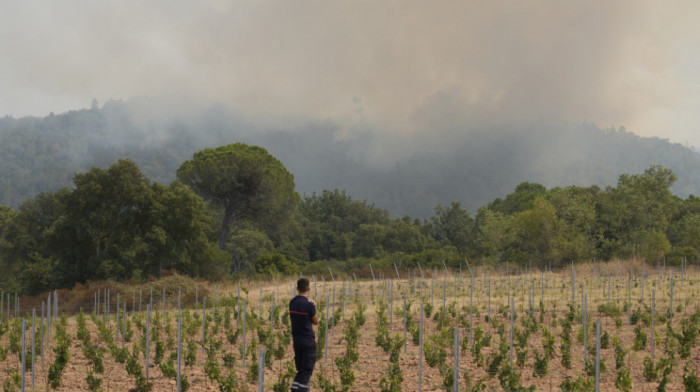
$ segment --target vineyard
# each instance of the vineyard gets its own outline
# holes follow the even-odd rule
[[[637,261],[577,264],[561,269],[504,266],[497,268],[464,264],[458,271],[436,266],[405,269],[366,269],[345,273],[330,270],[323,276],[311,276],[311,297],[316,301],[320,324],[317,329],[317,362],[312,381],[313,391],[511,391],[515,390],[570,391],[700,391],[700,349],[697,344],[700,327],[700,280],[696,267],[652,265]],[[2,292],[0,334],[0,383],[4,391],[288,391],[295,373],[287,307],[297,277],[280,277],[273,280],[212,284],[174,275],[144,284],[93,283],[68,291],[58,291],[39,298],[22,298]]]

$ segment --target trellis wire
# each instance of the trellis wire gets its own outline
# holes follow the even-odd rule
[[[389,287],[389,303],[388,307],[389,313],[389,331],[393,330],[392,329],[393,319],[393,281],[389,281],[390,286]]]
[[[652,297],[651,318],[651,359],[653,363],[654,358],[655,338],[654,323],[656,322],[654,321],[655,315],[655,290],[653,287],[652,292]]]
[[[324,337],[325,341],[324,348],[324,364],[327,363],[327,355],[329,342],[328,335],[329,314],[330,298],[330,294],[327,293],[327,297],[325,309],[324,314],[325,312],[325,332]]]
[[[331,331],[331,341],[333,336],[335,327],[335,316],[334,318],[335,310],[335,285],[333,285],[333,293],[331,305],[331,323],[330,327]],[[328,336],[326,336],[327,341],[328,343]]]
[[[643,261],[644,262],[643,266],[642,279],[641,293],[640,302],[643,306],[644,304],[644,299],[645,281],[645,276],[646,278],[645,269],[645,262]]]
[[[407,318],[406,299],[406,295],[404,292],[403,299],[403,317],[404,337],[404,353],[407,353]]]
[[[345,312],[346,300],[346,283],[347,282],[343,281],[343,285],[341,291],[341,320],[345,320],[344,316]]]
[[[571,306],[573,310],[575,307],[575,272],[573,260],[571,264],[572,266],[572,279],[571,283],[572,291]]]
[[[600,391],[600,319],[597,320],[596,337],[596,352],[595,373],[595,391],[598,392]]]
[[[461,330],[457,326],[454,331],[454,361],[453,384],[453,391],[458,392],[459,388],[459,331]]]
[[[434,275],[431,275],[431,287],[430,304],[432,309],[433,307],[433,303],[434,303],[433,299],[434,295]],[[9,310],[9,305],[8,308]]]
[[[31,345],[32,346],[31,353],[32,376],[31,384],[32,390],[34,389],[36,368],[35,367],[35,335],[36,337],[35,328],[36,314],[36,310],[34,307],[32,310],[32,323],[31,334],[32,338]]]
[[[631,306],[631,277],[632,276],[628,277],[628,325],[632,326],[631,325],[631,315],[632,311]]]
[[[115,332],[117,340],[119,339],[119,334],[120,336],[119,329],[120,305],[120,293],[117,293],[117,297],[116,314],[115,326],[116,332]]]
[[[583,298],[583,311],[582,315],[583,333],[584,338],[583,339],[583,363],[585,368],[586,357],[587,355],[587,295],[584,294],[582,298]]]
[[[162,325],[164,326],[166,325],[165,306],[166,304],[165,287],[163,287],[162,292]]]
[[[122,327],[122,335],[121,333],[122,341],[122,349],[126,348],[125,347],[125,342],[126,322],[126,302],[123,303],[123,308]]]
[[[491,322],[491,287],[490,280],[491,279],[487,280],[488,294],[488,321]]]
[[[46,343],[48,347],[50,344],[51,324],[51,316],[52,310],[51,294],[48,295],[47,310],[47,318],[46,339]]]
[[[423,303],[421,300],[420,313],[419,338],[419,350],[418,373],[418,391],[421,392],[422,390],[422,369],[423,347],[423,329],[424,307]]]
[[[243,319],[242,340],[242,356],[241,354],[242,362],[242,367],[245,368],[246,352],[246,328],[247,302],[247,298],[243,298]]]
[[[147,382],[149,378],[149,368],[150,338],[150,317],[151,307],[150,303],[147,307],[147,313],[146,332],[146,336],[145,359],[146,363],[145,368],[145,376]]]
[[[469,346],[471,346],[473,341],[473,294],[474,278],[472,274],[471,278],[470,287],[470,293],[469,314]],[[470,270],[470,275],[471,273],[471,268]]]
[[[59,306],[58,305],[58,299],[59,299],[57,290],[54,290],[54,318],[57,320],[59,318],[58,313]]]
[[[511,312],[510,317],[510,344],[509,357],[510,365],[512,368],[513,358],[513,334],[514,304],[514,300],[511,296],[511,304],[510,308]]]
[[[206,350],[205,346],[206,338],[206,297],[203,297],[202,304],[203,302],[202,317],[202,342],[203,350],[207,351]]]
[[[181,392],[181,362],[182,340],[181,336],[182,330],[181,307],[181,289],[178,289],[178,330],[177,335],[178,333],[177,342],[177,369],[176,382],[177,392]]]
[[[273,292],[271,299],[270,318],[270,332],[272,337],[273,330],[274,328],[274,315],[275,301],[275,297]]]
[[[45,333],[44,321],[45,303],[46,302],[42,301],[41,316],[40,337],[41,335],[40,356],[42,365],[43,364],[44,350],[44,331]]]
[[[443,304],[442,308],[444,312],[446,308],[446,291],[447,283],[448,271],[445,263],[443,259],[442,261],[445,271],[445,273],[443,281]]]
[[[265,349],[261,349],[260,352],[259,364],[258,369],[258,392],[264,392],[264,376],[265,354]]]
[[[670,286],[670,298],[669,321],[669,325],[672,325],[673,319],[673,296],[674,286],[673,271],[671,271]],[[664,261],[665,263],[665,258]]]
[[[22,321],[22,342],[21,349],[22,351],[20,356],[21,364],[21,392],[25,392],[25,383],[26,361],[26,327],[27,327],[25,318]]]

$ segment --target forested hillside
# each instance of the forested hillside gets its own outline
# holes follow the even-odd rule
[[[331,122],[296,123],[283,127],[261,127],[242,120],[221,107],[161,109],[156,98],[127,101],[111,101],[102,106],[39,118],[0,118],[0,204],[16,208],[20,202],[39,193],[70,185],[74,173],[88,170],[92,166],[105,168],[120,158],[132,159],[147,177],[165,184],[171,182],[180,163],[202,148],[237,142],[260,145],[282,161],[295,178],[297,192],[308,195],[328,189],[344,189],[356,199],[365,199],[387,210],[394,216],[429,217],[438,203],[447,204],[458,199],[471,212],[498,197],[503,197],[518,184],[525,181],[539,183],[549,187],[573,185],[614,185],[621,173],[640,173],[651,165],[660,164],[671,169],[679,177],[671,191],[682,197],[700,193],[700,154],[686,147],[656,138],[641,138],[622,129],[600,129],[591,124],[531,125],[506,129],[473,129],[455,130],[446,143],[432,142],[432,135],[396,143],[380,133],[360,132],[348,136],[341,127]]]
[[[561,266],[573,261],[642,257],[649,263],[698,263],[700,252],[700,198],[692,196],[682,200],[669,191],[678,178],[670,169],[652,165],[641,174],[621,175],[615,187],[546,187],[538,183],[523,182],[504,198],[496,198],[472,215],[459,201],[437,205],[428,219],[392,218],[387,210],[354,198],[344,191],[328,190],[300,198],[294,189],[294,179],[279,160],[260,147],[239,143],[201,150],[179,165],[177,179],[166,185],[147,178],[132,160],[119,160],[105,169],[96,168],[74,175],[71,188],[61,188],[23,201],[17,210],[0,205],[0,286],[5,292],[40,293],[55,288],[65,288],[91,280],[143,280],[170,270],[211,279],[246,276],[268,277],[278,275],[325,273],[330,265],[346,272],[366,269],[370,263],[379,268],[447,265],[457,268],[464,259],[495,266],[506,263]]]

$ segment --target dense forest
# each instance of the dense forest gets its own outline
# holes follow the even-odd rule
[[[357,200],[366,200],[389,211],[392,217],[408,215],[422,219],[430,219],[437,204],[448,205],[457,199],[468,211],[475,211],[497,197],[504,197],[523,181],[538,183],[548,188],[570,186],[614,186],[622,173],[640,173],[650,166],[659,164],[672,170],[679,177],[670,190],[682,198],[700,194],[700,154],[689,148],[660,139],[639,137],[621,128],[601,129],[592,124],[531,124],[502,129],[475,129],[467,127],[451,130],[437,129],[427,135],[393,135],[373,129],[348,130],[332,122],[289,122],[284,125],[261,126],[221,107],[199,107],[189,103],[169,104],[158,98],[144,98],[125,101],[109,101],[101,107],[95,102],[92,108],[42,117],[0,118],[0,204],[16,208],[25,199],[34,198],[41,192],[73,186],[73,173],[89,171],[92,166],[105,169],[122,157],[135,162],[145,176],[164,185],[174,181],[178,166],[195,152],[205,148],[239,142],[262,146],[281,161],[295,177],[296,190],[303,196],[334,189],[344,189]]]
[[[302,272],[309,274],[326,272],[329,264],[340,270],[362,270],[371,263],[377,268],[390,268],[394,262],[401,267],[459,265],[465,259],[493,265],[509,263],[558,266],[579,260],[643,257],[652,265],[664,259],[670,264],[700,261],[700,197],[681,198],[670,192],[677,175],[663,166],[650,166],[641,173],[620,175],[615,186],[573,186],[549,188],[533,182],[522,182],[503,198],[497,198],[472,213],[458,201],[436,205],[429,218],[392,217],[387,210],[354,198],[344,191],[328,190],[300,197],[295,190],[294,177],[279,160],[260,147],[238,143],[200,151],[179,163],[175,179],[166,185],[148,178],[133,160],[119,159],[104,169],[95,167],[72,176],[72,186],[41,193],[20,203],[17,209],[0,206],[0,267],[5,272],[0,279],[3,289],[33,294],[90,280],[108,279],[140,281],[168,270],[214,279],[250,275],[269,276]]]

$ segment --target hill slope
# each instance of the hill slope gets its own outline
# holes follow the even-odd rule
[[[472,212],[497,197],[503,197],[522,181],[538,182],[548,187],[570,185],[614,185],[620,173],[638,173],[653,164],[661,164],[672,169],[680,178],[672,190],[681,197],[700,193],[700,154],[686,147],[656,138],[643,138],[623,130],[602,129],[590,124],[539,125],[512,129],[464,130],[450,137],[448,145],[424,149],[419,142],[402,147],[400,155],[391,164],[375,165],[367,157],[370,150],[379,151],[388,146],[369,132],[350,138],[342,137],[340,128],[330,123],[297,125],[276,129],[262,128],[238,119],[221,108],[216,107],[190,111],[185,114],[150,116],[143,102],[110,101],[101,108],[85,109],[41,118],[33,117],[15,119],[11,117],[0,118],[0,203],[15,207],[23,200],[44,191],[70,186],[73,173],[93,166],[106,167],[122,156],[134,160],[148,177],[166,183],[174,179],[178,165],[201,148],[242,141],[263,146],[280,159],[294,175],[298,191],[303,195],[334,188],[345,189],[356,199],[365,199],[387,209],[394,215],[430,216],[436,204],[458,200]]]

